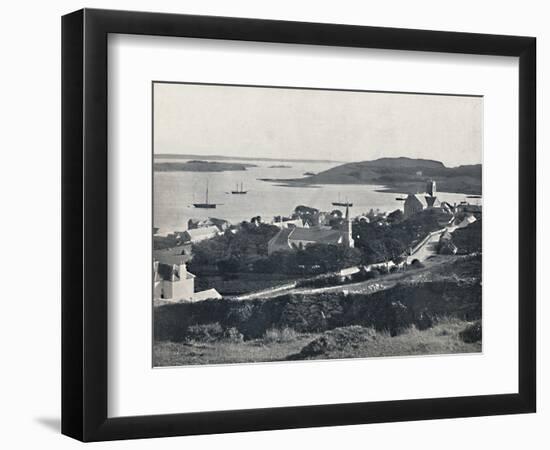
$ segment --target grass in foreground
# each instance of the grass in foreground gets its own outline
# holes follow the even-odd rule
[[[462,340],[460,333],[472,323],[454,319],[440,321],[431,328],[421,331],[413,326],[400,335],[392,337],[387,333],[359,326],[342,327],[321,333],[297,333],[292,330],[268,330],[263,338],[238,342],[232,342],[221,340],[213,342],[192,341],[179,343],[169,342],[155,342],[153,348],[153,358],[154,366],[178,366],[204,364],[222,364],[314,359],[331,359],[421,355],[468,353],[481,352],[481,341],[468,343]]]

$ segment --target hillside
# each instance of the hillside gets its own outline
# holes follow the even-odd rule
[[[481,195],[481,164],[473,165],[467,165],[449,168],[439,161],[400,157],[398,158],[381,158],[373,161],[353,162],[340,165],[314,175],[298,179],[276,181],[285,181],[296,185],[303,184],[360,184],[383,185],[386,191],[402,193],[410,193],[422,192],[425,187],[425,183],[428,178],[435,180],[439,191],[448,192],[457,192]]]
[[[343,289],[324,292],[298,292],[248,300],[225,299],[200,302],[157,305],[154,309],[154,366],[162,366],[291,360],[457,353],[481,352],[481,330],[479,326],[481,315],[481,257],[453,259],[443,268],[439,265],[419,271],[409,270],[405,278],[374,291]],[[478,324],[478,336],[473,338],[463,336],[474,324]],[[381,278],[370,282],[378,284],[385,283]]]

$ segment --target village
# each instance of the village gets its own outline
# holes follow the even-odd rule
[[[450,255],[481,253],[481,206],[464,201],[453,205],[438,198],[436,181],[427,180],[425,192],[406,195],[403,199],[403,208],[391,212],[372,210],[355,215],[352,204],[342,203],[341,208],[323,211],[300,204],[287,216],[280,215],[267,220],[258,215],[237,225],[220,218],[190,219],[185,230],[161,234],[155,228],[153,239],[153,300],[156,305],[171,303],[192,303],[208,300],[264,298],[306,287],[313,288],[343,286],[364,281],[437,263],[436,255]]]
[[[359,94],[329,90],[162,84],[156,93],[159,130],[153,151],[153,211],[152,262],[153,366],[158,367],[446,354],[482,352],[482,150],[483,98],[400,93],[366,92]],[[196,97],[196,105],[188,109],[188,99]]]

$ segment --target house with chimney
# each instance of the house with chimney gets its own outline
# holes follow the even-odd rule
[[[221,296],[216,289],[210,289],[203,291],[195,292],[194,287],[195,275],[189,272],[186,265],[184,255],[181,255],[179,259],[172,255],[171,257],[161,261],[162,257],[153,261],[153,299],[177,302],[195,302],[210,299],[221,299]]]

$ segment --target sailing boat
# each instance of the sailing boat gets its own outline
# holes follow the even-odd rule
[[[238,182],[236,185],[236,189],[231,191],[231,194],[247,194],[247,191],[244,191],[243,188],[243,184],[241,181],[240,188],[239,187]]]
[[[353,203],[349,202],[347,202],[347,198],[345,202],[342,202],[340,198],[340,194],[338,194],[338,201],[336,202],[332,202],[332,205],[335,206],[348,207],[352,207],[353,205]]]
[[[193,205],[195,208],[199,208],[210,209],[216,208],[217,205],[214,203],[209,203],[208,193],[209,191],[208,186],[208,182],[207,180],[206,188],[205,203],[193,203]]]

